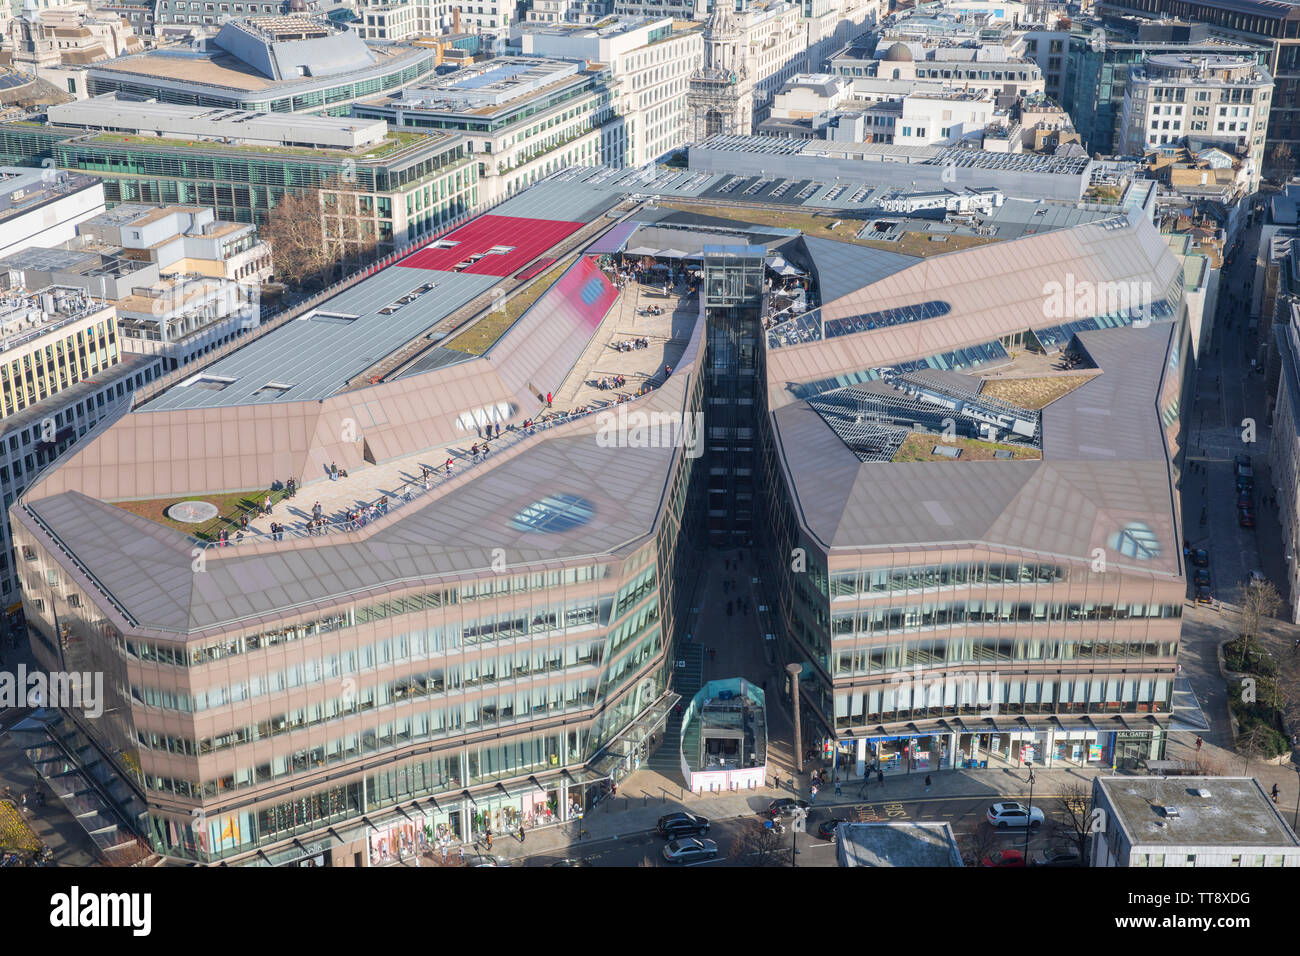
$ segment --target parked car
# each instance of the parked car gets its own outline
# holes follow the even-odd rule
[[[1244,507],[1253,508],[1254,503],[1253,498],[1253,494],[1249,492],[1240,492],[1237,497],[1237,507],[1240,508]]]
[[[1057,847],[1044,850],[1032,851],[1029,863],[1034,866],[1065,867],[1075,867],[1083,865],[1083,860],[1077,848],[1067,847]]]
[[[1208,569],[1202,568],[1197,568],[1194,573],[1194,585],[1197,587],[1209,587],[1211,583],[1210,573]]]
[[[790,816],[798,809],[807,811],[811,808],[808,802],[792,798],[779,798],[771,802],[768,807],[768,813],[772,816]]]
[[[1249,587],[1253,588],[1262,586],[1265,582],[1265,578],[1261,570],[1251,570],[1249,576]]]
[[[982,866],[989,867],[1025,867],[1026,863],[1022,852],[1014,849],[995,850],[983,859]]]
[[[466,854],[464,859],[466,867],[508,867],[512,865],[507,858],[493,854],[479,853],[474,854]]]
[[[712,840],[692,838],[684,838],[679,840],[674,840],[666,844],[662,852],[664,859],[671,863],[691,863],[711,859],[717,856],[718,850],[716,843]]]
[[[1253,509],[1249,508],[1238,508],[1238,523],[1240,527],[1247,528],[1255,528],[1255,517]]]
[[[702,835],[708,833],[711,825],[710,821],[706,818],[682,811],[668,814],[658,819],[657,830],[660,835],[669,839],[674,839],[680,837]]]
[[[1039,827],[1044,821],[1044,814],[1041,808],[1035,806],[1031,808],[1017,802],[999,802],[991,805],[987,812],[986,817],[989,824],[999,829],[1028,827],[1032,829]]]
[[[1195,599],[1197,604],[1204,604],[1208,605],[1213,604],[1213,596],[1210,588],[1206,586],[1201,586],[1196,588]]]
[[[1238,493],[1253,493],[1254,487],[1254,481],[1252,477],[1239,476],[1236,481],[1236,489]]]
[[[1234,472],[1238,480],[1249,480],[1253,482],[1254,478],[1253,470],[1249,463],[1242,464],[1239,455],[1234,468]]]
[[[1208,552],[1204,549],[1194,549],[1191,554],[1192,562],[1197,568],[1208,568],[1210,561]]]
[[[836,817],[832,817],[820,822],[817,828],[817,836],[822,839],[834,841],[836,834],[836,830],[841,823],[847,822],[846,818]]]
[[[1240,454],[1235,456],[1234,463],[1234,469],[1235,473],[1240,474],[1240,469],[1244,467],[1250,469],[1252,462],[1251,456],[1242,454]]]

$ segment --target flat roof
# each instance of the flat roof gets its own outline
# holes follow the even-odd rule
[[[945,822],[880,822],[864,823],[844,822],[836,830],[837,852],[841,867],[961,867],[963,863],[952,826]]]
[[[1145,776],[1097,777],[1093,783],[1106,797],[1118,822],[1133,845],[1187,846],[1300,846],[1300,841],[1290,829],[1256,779],[1248,777],[1187,776],[1165,777]],[[1163,808],[1175,808],[1176,816],[1166,815]]]

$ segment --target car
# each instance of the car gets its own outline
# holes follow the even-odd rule
[[[1238,508],[1238,523],[1240,527],[1247,528],[1255,528],[1255,517],[1253,509],[1247,508]]]
[[[987,812],[986,817],[989,824],[999,829],[1028,827],[1034,830],[1044,822],[1044,814],[1041,808],[1035,806],[1031,808],[1017,802],[999,802],[991,805]]]
[[[1191,554],[1192,562],[1197,568],[1208,568],[1210,563],[1209,554],[1205,549],[1194,549]]]
[[[548,864],[549,867],[586,867],[590,865],[586,861],[572,858],[566,858]]]
[[[1254,588],[1262,586],[1265,582],[1265,578],[1261,570],[1251,570],[1249,574],[1249,580],[1248,584],[1250,588]]]
[[[1197,604],[1202,604],[1209,605],[1213,604],[1214,599],[1210,588],[1206,586],[1196,587],[1195,600]]]
[[[1240,492],[1237,497],[1237,508],[1253,508],[1254,503],[1253,496],[1250,492]]]
[[[1209,587],[1211,582],[1209,569],[1199,568],[1194,571],[1194,584],[1198,587]]]
[[[717,856],[718,851],[717,844],[712,840],[692,838],[684,838],[679,840],[674,840],[665,845],[662,854],[666,861],[672,863],[692,863],[711,859]]]
[[[1070,847],[1057,847],[1031,852],[1030,865],[1037,866],[1062,867],[1077,867],[1083,865],[1083,859],[1078,849]]]
[[[708,833],[711,825],[708,819],[700,816],[682,811],[665,815],[660,818],[657,825],[657,831],[661,836],[671,839],[688,836],[696,836]]]
[[[836,832],[838,827],[841,823],[848,822],[846,818],[838,817],[832,817],[820,822],[817,828],[817,836],[822,839],[834,841],[836,837]]]
[[[790,816],[797,810],[809,811],[810,806],[808,802],[792,798],[780,798],[770,802],[767,813],[771,816]]]
[[[1242,464],[1239,459],[1235,465],[1234,471],[1238,481],[1249,480],[1253,482],[1254,478],[1253,470],[1249,464]]]
[[[1005,850],[995,850],[983,859],[982,866],[989,867],[1026,867],[1026,862],[1023,854],[1020,850],[1007,849]]]
[[[1254,482],[1253,478],[1245,477],[1238,477],[1235,486],[1238,493],[1253,493],[1254,487]]]
[[[1234,469],[1239,475],[1241,467],[1250,468],[1252,463],[1251,456],[1242,454],[1240,454],[1235,456],[1234,463]]]
[[[464,857],[466,867],[508,867],[512,865],[507,858],[492,854],[482,853],[468,854]]]

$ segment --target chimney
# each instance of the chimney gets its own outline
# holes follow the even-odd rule
[[[453,33],[460,33],[460,10],[458,6],[453,9]]]

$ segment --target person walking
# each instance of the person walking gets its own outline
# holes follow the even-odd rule
[[[928,792],[931,790],[932,784],[932,776],[927,774],[925,781],[925,791]]]
[[[1203,743],[1201,736],[1197,736],[1195,743],[1195,747],[1198,752],[1201,750]]]
[[[884,780],[883,770],[878,768],[876,772],[877,776],[877,780],[878,784],[883,784]]]
[[[841,783],[838,777],[835,782],[835,795],[837,798],[841,796],[842,792]]]
[[[810,799],[809,801],[810,805],[815,802],[815,799],[818,792],[818,787],[814,785],[810,787]]]
[[[1273,783],[1271,790],[1271,796],[1274,803],[1277,804],[1278,802],[1279,791],[1279,787],[1277,783]]]

